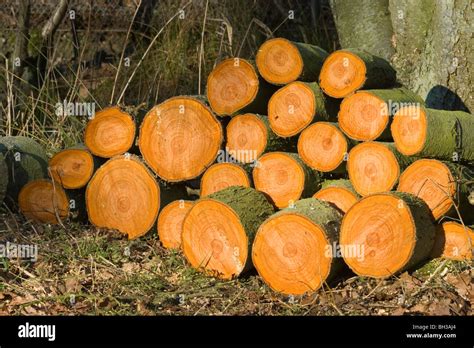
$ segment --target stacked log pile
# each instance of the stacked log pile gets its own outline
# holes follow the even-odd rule
[[[5,137],[0,140],[0,197],[16,203],[27,218],[46,223],[59,223],[68,218],[86,217],[96,227],[115,229],[133,239],[152,231],[157,234],[165,248],[180,249],[192,266],[214,276],[230,279],[253,267],[271,288],[284,294],[301,294],[317,290],[348,268],[360,276],[387,277],[415,267],[429,258],[440,256],[460,260],[472,259],[473,231],[467,226],[474,222],[474,117],[466,112],[427,109],[420,97],[397,83],[395,71],[386,60],[357,49],[340,50],[329,54],[317,46],[277,38],[265,42],[258,51],[255,63],[238,57],[226,59],[217,65],[208,77],[206,96],[177,96],[151,108],[142,119],[117,105],[100,111],[87,124],[83,144],[58,152],[48,161],[40,145],[25,137]],[[192,194],[197,185],[200,189],[199,200]]]

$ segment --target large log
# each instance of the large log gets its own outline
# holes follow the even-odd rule
[[[254,162],[262,155],[268,152],[280,150],[292,152],[296,149],[296,139],[292,138],[284,138],[280,137],[273,132],[269,123],[268,117],[261,115],[248,113],[232,117],[226,128],[226,149],[238,162],[246,164]]]
[[[335,277],[343,267],[343,261],[337,254],[337,246],[339,238],[339,230],[342,218],[342,214],[335,208],[328,203],[314,198],[308,198],[296,202],[294,207],[284,209],[269,217],[260,227],[255,238],[252,251],[252,260],[259,274],[268,285],[274,290],[286,294],[299,295],[308,292],[313,292]]]
[[[338,117],[339,126],[346,135],[352,139],[360,141],[385,140],[392,140],[390,129],[390,123],[394,115],[401,107],[408,106],[417,106],[424,105],[423,99],[414,93],[404,88],[398,88],[394,89],[376,89],[359,91],[345,98],[342,102]]]
[[[403,192],[407,192],[415,195],[422,199],[427,203],[431,210],[435,219],[439,219],[444,216],[448,216],[458,218],[462,217],[465,223],[469,223],[474,222],[474,210],[472,206],[469,202],[469,196],[470,192],[474,191],[474,171],[468,167],[458,164],[430,159],[421,159],[416,161],[406,168],[400,177],[399,184],[397,190]]]
[[[312,196],[318,189],[321,181],[319,173],[309,168],[295,153],[271,152],[264,155],[258,159],[257,165],[253,170],[253,181],[256,189],[265,193],[271,198],[276,207],[283,208],[291,205],[301,198],[306,198]]]
[[[215,161],[223,140],[223,131],[221,125],[212,112],[200,98],[188,96],[179,96],[167,100],[151,109],[144,118],[141,126],[138,144],[145,161],[159,177],[168,182],[179,182],[194,179],[200,175]]]
[[[127,235],[129,239],[135,239],[145,234],[154,227],[160,205],[160,188],[155,178],[139,158],[133,155],[126,154],[117,156],[109,160],[97,170],[87,186],[86,193],[86,205],[89,218],[91,223],[98,227],[115,229]]]
[[[258,75],[255,67],[247,60],[240,58],[229,58],[219,63],[208,76],[207,85],[207,97],[212,110],[219,116],[231,116],[240,113],[253,113],[266,114],[268,101],[276,88],[268,83]]]
[[[274,212],[272,205],[268,202],[264,194],[251,188],[233,186],[200,199],[194,205],[184,219],[182,238],[182,248],[185,256],[193,267],[225,279],[236,277],[252,267],[251,256],[251,247],[257,230],[263,221]]]
[[[338,102],[331,98],[325,96],[316,82],[308,83],[297,81],[285,86],[276,91],[272,96],[268,104],[268,117],[272,130],[278,135],[282,137],[292,137],[299,133],[310,124],[316,121],[327,121],[336,119]]]
[[[136,123],[132,115],[118,107],[114,106],[99,111],[90,119],[86,126],[84,134],[84,142],[88,149],[95,155],[104,158],[110,158],[124,153],[130,150],[134,146],[136,130]]]
[[[474,127],[474,115],[460,111],[452,111],[438,110],[421,107],[404,107],[396,113],[391,128],[392,135],[398,150],[405,155],[434,158],[451,161],[455,161],[470,162],[474,161],[474,139],[473,135]]]
[[[401,173],[414,159],[400,154],[392,143],[376,142],[365,142],[357,145],[350,151],[347,165],[347,169],[351,183],[355,190],[362,196],[389,191],[393,189],[398,182]]]
[[[0,154],[3,155],[8,168],[8,183],[6,195],[6,203],[11,204],[16,203],[19,192],[25,184],[32,180],[48,177],[48,158],[46,153],[42,146],[32,139],[22,136],[7,136],[0,138]]]
[[[357,49],[344,49],[332,53],[325,61],[320,74],[319,79],[320,86],[325,93],[330,96],[336,98],[343,98],[360,89],[390,88],[395,86],[396,82],[396,72],[387,61],[382,58],[373,55],[365,51]]]
[[[347,265],[358,275],[379,278],[387,277],[410,269],[429,257],[435,240],[436,229],[430,210],[424,201],[408,193],[392,192],[388,193],[376,194],[363,198],[353,206],[345,215],[342,222],[340,237],[341,252]]]
[[[284,85],[296,80],[305,81],[315,81],[318,77],[324,61],[328,55],[326,51],[317,46],[297,42],[293,42],[283,38],[274,38],[263,43],[258,50],[256,57],[256,64],[261,75],[267,82],[277,85]]]

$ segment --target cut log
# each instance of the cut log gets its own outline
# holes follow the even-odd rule
[[[6,137],[0,137],[0,153],[4,156],[8,169],[8,183],[6,195],[6,203],[11,204],[17,202],[19,192],[24,185],[30,181],[37,179],[48,177],[48,157],[43,147],[33,139],[22,136],[8,136]]]
[[[365,142],[355,146],[349,153],[347,168],[350,180],[356,192],[362,196],[389,191],[393,189],[397,183],[402,170],[412,163],[413,159],[402,155],[397,151],[393,143],[371,142]]]
[[[182,96],[169,99],[151,109],[145,117],[140,129],[139,142],[139,147],[145,161],[155,172],[162,179],[169,182],[177,182],[190,180],[199,176],[210,165],[215,161],[223,140],[223,131],[221,125],[206,104],[196,97]]]
[[[2,205],[7,191],[8,185],[8,176],[9,178],[8,172],[8,168],[7,164],[5,160],[5,157],[3,153],[0,153],[0,206]]]
[[[246,164],[254,162],[264,153],[278,150],[293,151],[296,149],[296,141],[292,138],[282,138],[275,134],[271,129],[268,118],[262,115],[248,113],[239,115],[233,117],[227,126],[226,131],[227,138],[226,149],[238,162]]]
[[[447,221],[438,227],[434,246],[432,250],[431,257],[435,258],[440,257],[453,260],[466,261],[473,259],[474,231],[472,227],[464,226],[462,224],[452,221]]]
[[[354,142],[348,140],[344,134],[340,130],[336,123],[322,122],[316,122],[305,129],[298,138],[298,153],[301,158],[309,167],[322,172],[345,172],[346,168],[346,162],[349,149],[353,146]]]
[[[57,224],[66,219],[69,214],[69,200],[66,193],[62,187],[57,183],[48,179],[36,179],[26,184],[21,190],[18,197],[19,208],[23,215],[27,218],[34,221],[44,223]]]
[[[239,58],[229,58],[219,63],[208,76],[207,85],[207,97],[212,110],[219,116],[230,116],[239,113],[245,113],[249,112],[253,113],[266,114],[268,101],[276,88],[258,76],[255,68],[249,61]]]
[[[312,83],[301,82],[297,81],[281,88],[273,94],[268,104],[268,117],[272,130],[278,135],[282,137],[290,137],[299,133],[311,123],[317,121],[325,121],[335,119],[337,112],[337,103],[325,96],[324,95],[316,82]]]
[[[474,209],[469,203],[469,193],[474,190],[474,171],[465,166],[448,162],[444,162],[432,159],[421,159],[416,161],[405,169],[401,175],[398,187],[398,191],[411,193],[424,200],[428,205],[432,211],[434,218],[438,219],[444,216],[448,216],[457,218],[462,217],[465,223],[469,223],[474,222]]]
[[[318,290],[322,285],[336,276],[343,266],[342,259],[337,256],[337,246],[339,238],[339,230],[342,218],[342,214],[335,208],[328,203],[312,198],[296,201],[294,207],[284,209],[270,216],[259,228],[252,248],[252,260],[259,274],[268,285],[274,290],[285,294],[298,295]]]
[[[359,199],[359,196],[352,186],[349,180],[345,179],[339,179],[337,180],[325,180],[321,186],[321,190],[315,193],[313,197],[333,204],[345,214]]]
[[[251,185],[249,175],[246,170],[237,164],[233,163],[217,163],[208,168],[202,177],[200,188],[200,196],[203,197],[231,186],[235,186],[250,187]]]
[[[77,145],[60,151],[51,158],[49,162],[49,168],[52,179],[59,183],[63,188],[70,189],[77,189],[85,187],[95,171],[103,162],[97,157],[93,156],[89,150],[82,144]]]
[[[340,128],[346,135],[352,139],[362,141],[383,140],[392,140],[389,124],[395,114],[401,107],[412,106],[419,106],[424,104],[423,99],[416,94],[404,88],[398,88],[394,89],[383,89],[359,91],[354,94],[349,96],[342,101],[340,111],[338,115],[338,120]]]
[[[263,221],[274,212],[272,205],[268,202],[264,194],[253,189],[237,186],[233,186],[202,198],[195,203],[184,219],[182,238],[182,248],[185,256],[193,267],[225,279],[236,277],[252,267],[250,254],[253,241],[257,230]]]
[[[474,139],[473,135],[474,127],[474,115],[460,111],[453,111],[437,110],[420,107],[406,107],[399,110],[395,115],[391,128],[392,135],[398,150],[405,155],[415,155],[421,157],[427,157],[453,161],[460,161],[465,162],[474,161]]]
[[[181,240],[184,218],[194,204],[194,201],[182,200],[178,200],[170,203],[162,209],[159,215],[157,225],[158,235],[162,245],[168,249],[179,249],[181,245]]]
[[[124,153],[130,150],[134,144],[136,131],[136,124],[132,116],[118,107],[109,107],[97,112],[91,120],[87,124],[84,135],[84,140],[85,144],[92,154],[104,158],[110,158]]]
[[[319,78],[320,85],[323,91],[328,95],[335,98],[343,98],[360,89],[390,88],[395,86],[396,82],[396,72],[387,61],[381,58],[364,51],[355,49],[345,49],[331,53],[324,63]]]
[[[117,156],[109,160],[97,170],[88,184],[86,192],[86,205],[89,218],[91,223],[98,227],[115,229],[127,235],[129,239],[134,239],[147,233],[155,224],[160,204],[160,188],[155,178],[139,158],[133,155],[126,154]]]
[[[256,64],[261,75],[267,82],[277,85],[284,85],[296,80],[305,81],[315,81],[318,77],[324,61],[327,57],[328,53],[320,47],[308,44],[296,42],[292,42],[283,38],[277,38],[268,40],[261,45],[256,56]]]
[[[410,269],[429,257],[434,243],[436,229],[429,209],[424,201],[408,193],[394,192],[373,195],[363,198],[353,206],[345,215],[342,222],[340,237],[341,253],[347,265],[358,275],[378,278],[387,277]]]
[[[280,152],[271,152],[264,155],[258,159],[257,165],[253,170],[253,181],[256,189],[269,195],[276,207],[283,208],[291,205],[301,198],[306,198],[312,196],[318,189],[321,181],[319,173],[311,169],[301,160],[297,154]]]

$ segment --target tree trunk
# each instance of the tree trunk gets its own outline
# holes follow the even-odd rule
[[[359,199],[360,197],[351,184],[350,180],[344,179],[338,179],[336,180],[326,180],[322,183],[321,188],[318,192],[315,193],[313,197],[322,200],[329,202],[333,204],[338,208],[345,214]]]
[[[353,47],[362,48],[374,55],[382,57],[389,60],[394,53],[394,49],[391,44],[392,30],[392,26],[390,20],[390,13],[388,8],[389,0],[359,0],[355,3],[350,1],[342,0],[330,0],[330,4],[334,17],[340,44],[343,49]]]
[[[445,1],[429,0],[376,0],[358,1],[357,6],[349,1],[341,0],[332,0],[331,5],[342,48],[358,47],[391,60],[398,73],[399,81],[425,99],[428,107],[438,109],[472,111],[474,107],[474,98],[472,78],[474,70],[472,24],[473,18],[470,0]]]

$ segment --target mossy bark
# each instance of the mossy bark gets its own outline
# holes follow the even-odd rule
[[[391,141],[392,137],[390,127],[394,115],[401,107],[406,106],[411,106],[415,107],[420,106],[424,106],[424,100],[420,96],[413,92],[405,88],[401,87],[402,88],[386,89],[376,89],[364,90],[360,92],[368,93],[378,98],[386,104],[387,108],[389,117],[389,121],[386,127],[382,133],[376,138],[373,140],[384,141]]]
[[[474,162],[474,115],[460,111],[448,111],[425,108],[426,122],[426,139],[423,148],[416,156],[423,157],[428,157],[457,162]]]
[[[48,177],[48,158],[46,153],[42,146],[32,139],[22,136],[8,136],[0,138],[0,153],[4,156],[8,169],[8,175],[7,198],[6,202],[11,205],[17,201],[19,192],[25,184],[32,180]]]
[[[391,44],[392,28],[388,6],[389,0],[358,0],[357,3],[345,0],[331,0],[330,4],[336,25],[339,39],[342,48],[351,47],[358,47],[378,56],[382,57],[388,60],[394,52],[394,48]]]
[[[303,171],[305,176],[304,189],[302,193],[300,198],[307,198],[312,196],[316,192],[320,189],[322,180],[322,174],[306,165],[302,159],[300,158],[298,154],[294,153],[285,153],[294,159],[299,164]]]
[[[396,159],[398,163],[400,168],[400,172],[399,174],[407,167],[414,162],[417,158],[406,156],[400,153],[397,149],[394,143],[390,142],[376,142],[379,144],[384,146],[390,150],[392,152]]]
[[[323,189],[333,187],[346,189],[358,197],[360,197],[360,196],[354,189],[349,179],[336,179],[334,180],[327,180],[323,181],[321,185],[321,189]]]
[[[275,134],[272,130],[267,116],[257,114],[254,115],[259,118],[265,126],[267,133],[267,143],[265,149],[261,155],[268,152],[277,151],[286,151],[291,152],[296,150],[297,136],[286,138],[281,137]]]
[[[471,192],[474,192],[474,169],[466,166],[445,161],[441,162],[446,165],[450,171],[453,178],[456,184],[456,191],[453,199],[458,209],[453,206],[447,213],[443,214],[458,219],[460,214],[464,223],[470,224],[474,223],[474,208],[470,203],[470,196]]]
[[[411,269],[422,261],[428,258],[430,254],[434,244],[436,233],[436,226],[434,223],[431,211],[425,202],[421,199],[409,193],[397,192],[391,192],[386,194],[401,199],[409,209],[411,213],[413,226],[414,226],[415,238],[415,246],[410,258],[403,268],[398,272],[402,272]]]
[[[297,214],[306,217],[323,230],[332,251],[332,259],[329,276],[325,281],[330,281],[344,268],[344,263],[341,257],[337,257],[337,251],[333,248],[338,248],[340,227],[343,216],[338,209],[334,208],[330,203],[314,198],[307,198],[295,202],[293,206],[283,209],[272,216],[275,217],[285,214]]]
[[[314,97],[315,109],[315,116],[313,119],[313,123],[319,121],[336,121],[340,103],[340,100],[331,97],[324,94],[322,90],[317,82],[313,82],[309,83],[304,83],[313,93]]]
[[[314,45],[297,42],[291,42],[298,50],[302,59],[303,65],[302,71],[300,75],[296,80],[304,81],[308,82],[317,80],[323,64],[325,59],[327,58],[328,54],[325,50],[319,47]]]
[[[207,199],[211,199],[219,201],[225,204],[235,212],[239,219],[247,235],[248,241],[248,256],[243,272],[252,268],[251,256],[251,248],[257,231],[260,226],[270,215],[274,213],[274,209],[271,203],[267,199],[264,194],[254,189],[237,186],[233,186],[204,197]]]

